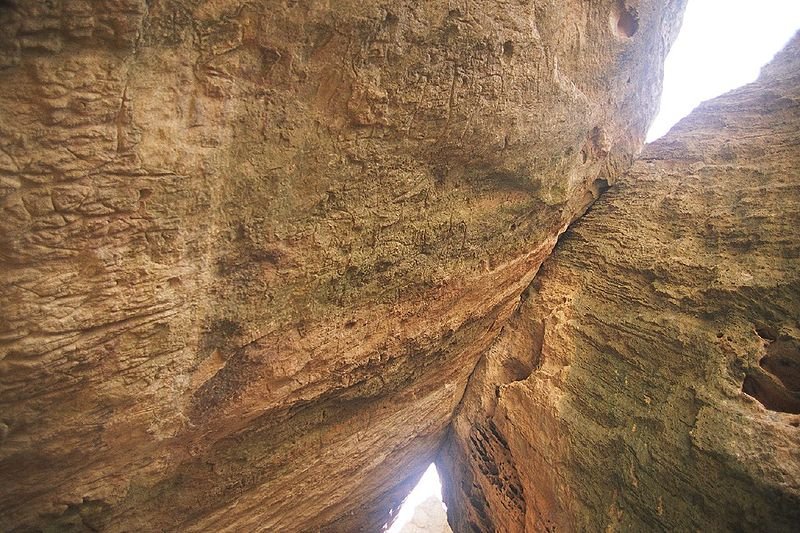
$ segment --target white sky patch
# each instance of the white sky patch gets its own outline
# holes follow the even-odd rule
[[[415,488],[411,492],[403,503],[395,521],[386,533],[398,533],[406,523],[410,522],[417,506],[431,496],[435,496],[442,501],[441,484],[435,465],[431,464],[425,472]]]
[[[751,82],[757,78],[761,67],[772,59],[800,28],[800,0],[689,0],[679,34],[666,60],[662,101],[660,111],[647,135],[647,143],[662,136],[677,122],[692,111],[699,103]]]

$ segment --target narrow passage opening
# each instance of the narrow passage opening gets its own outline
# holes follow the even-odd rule
[[[417,484],[404,501],[393,524],[388,528],[387,533],[447,533],[451,531],[447,522],[446,507],[443,502],[440,479],[435,465],[431,463]]]

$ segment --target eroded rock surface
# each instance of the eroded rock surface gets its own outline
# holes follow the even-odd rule
[[[0,309],[0,429],[0,530],[51,527],[117,531],[378,530],[438,450],[474,365],[498,333],[558,235],[630,161],[654,112],[664,54],[675,33],[683,1],[348,1],[6,0],[0,4]]]
[[[448,524],[446,512],[440,500],[435,496],[431,496],[419,504],[415,509],[414,514],[410,522],[404,525],[399,533],[453,533]]]
[[[563,237],[526,294],[524,301],[477,367],[438,467],[451,482],[445,497],[454,531],[795,531],[800,521],[800,130],[800,38],[796,38],[753,83],[702,105],[664,138],[648,146],[633,168],[589,210]]]

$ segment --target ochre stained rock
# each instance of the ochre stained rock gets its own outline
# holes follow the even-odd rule
[[[439,462],[443,477],[450,480],[445,497],[454,531],[796,531],[800,520],[800,210],[800,36],[763,71],[759,81],[703,104],[664,138],[647,147],[632,169],[568,230],[524,296],[525,301],[478,364]]]
[[[378,530],[435,456],[474,366],[510,316],[556,238],[632,160],[656,107],[664,55],[675,34],[684,0],[390,1],[3,0],[0,4],[0,333],[0,530],[50,527],[118,531]]]

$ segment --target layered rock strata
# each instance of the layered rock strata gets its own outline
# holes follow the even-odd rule
[[[800,521],[800,140],[800,36],[762,70],[759,81],[703,104],[664,138],[648,146],[634,166],[562,238],[492,347],[483,356],[470,382],[439,465],[448,483],[445,497],[454,531],[795,531]]]
[[[0,529],[67,528],[113,531],[156,530],[378,530],[437,452],[475,364],[500,330],[558,235],[632,159],[655,109],[664,54],[675,33],[684,0],[524,1],[350,1],[7,0],[0,4],[0,390]]]

